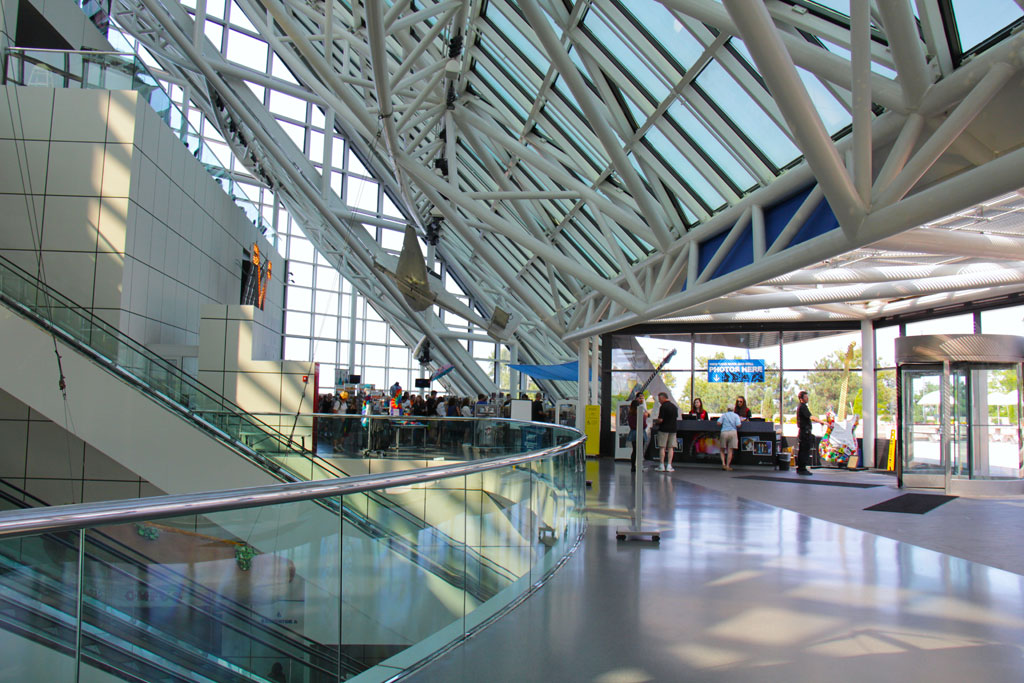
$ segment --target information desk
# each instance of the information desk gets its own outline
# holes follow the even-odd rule
[[[721,425],[715,420],[680,420],[677,424],[677,447],[674,458],[675,462],[721,463],[719,437]],[[774,422],[744,421],[738,430],[739,446],[734,452],[733,465],[763,465],[775,467],[776,463],[776,438]]]

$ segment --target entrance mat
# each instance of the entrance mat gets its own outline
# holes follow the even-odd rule
[[[953,496],[930,494],[908,493],[872,506],[865,508],[865,510],[916,514],[924,514],[949,501],[959,496]]]
[[[862,488],[872,488],[880,486],[882,484],[870,484],[846,482],[840,482],[811,479],[784,477],[763,476],[755,475],[733,477],[737,479],[747,479],[791,483],[839,487]]]

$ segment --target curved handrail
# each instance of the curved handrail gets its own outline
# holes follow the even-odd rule
[[[565,444],[523,454],[496,457],[469,462],[408,470],[393,473],[364,475],[340,479],[278,484],[244,488],[95,503],[68,505],[12,512],[0,516],[0,540],[20,536],[88,528],[110,524],[159,519],[188,515],[203,514],[324,498],[410,485],[471,474],[528,463],[572,450],[583,444],[586,437],[574,428],[562,427],[577,433],[577,438]]]

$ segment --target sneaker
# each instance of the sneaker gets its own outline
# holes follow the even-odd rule
[[[811,476],[812,474],[813,473],[806,469],[798,469],[797,472],[798,475],[807,476]]]
[[[667,471],[664,465],[659,464],[655,469],[655,471],[659,472],[663,472]]]
[[[667,472],[673,472],[675,471],[673,467],[670,464],[666,469]]]

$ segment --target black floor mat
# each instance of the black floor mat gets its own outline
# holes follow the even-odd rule
[[[945,503],[958,497],[953,496],[930,494],[908,493],[872,506],[865,508],[865,510],[917,514],[924,514]]]
[[[880,484],[871,484],[829,481],[818,479],[788,477],[784,476],[771,476],[750,475],[746,476],[733,477],[737,479],[748,479],[779,482],[829,486],[857,488],[872,488],[880,486]]]

